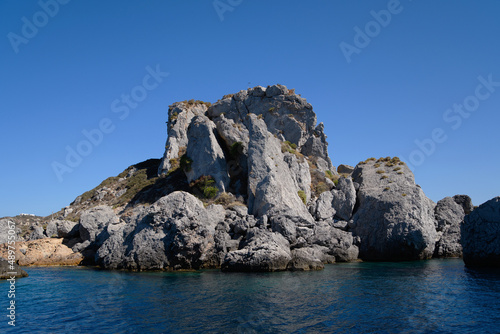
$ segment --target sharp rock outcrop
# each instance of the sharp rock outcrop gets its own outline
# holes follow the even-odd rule
[[[480,206],[465,217],[461,226],[463,253],[464,262],[468,266],[500,267],[500,197],[496,197],[480,205]]]
[[[360,185],[357,194],[357,209],[353,217],[352,231],[361,239],[360,252],[360,258],[364,260],[410,260],[427,259],[433,256],[437,234],[435,225],[434,210],[435,204],[427,198],[421,188],[415,183],[413,174],[405,164],[396,158],[370,159],[359,164],[353,172],[353,179]]]

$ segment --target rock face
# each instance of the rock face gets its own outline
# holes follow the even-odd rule
[[[118,269],[122,268],[138,270],[187,269],[195,269],[217,267],[221,264],[216,252],[214,236],[216,225],[224,219],[225,211],[219,206],[204,208],[203,203],[192,195],[184,192],[175,192],[162,198],[142,212],[138,213],[129,224],[109,225],[105,230],[110,237],[103,243],[96,253],[96,262],[107,268]]]
[[[338,182],[337,189],[332,190],[333,199],[332,204],[338,218],[342,220],[350,220],[352,215],[353,210],[356,202],[356,191],[353,182],[351,178],[345,178],[341,177]]]
[[[357,194],[357,210],[353,218],[353,233],[361,239],[360,252],[360,258],[364,260],[414,260],[431,258],[433,254],[437,235],[435,227],[434,208],[434,203],[426,197],[421,188],[415,184],[413,175],[406,165],[397,159],[386,158],[377,160],[371,159],[358,165],[353,173],[353,179],[360,185]]]
[[[187,133],[189,140],[187,146],[187,157],[191,160],[188,167],[184,169],[189,182],[193,181],[205,175],[213,176],[216,185],[223,193],[229,185],[229,176],[227,171],[227,167],[224,154],[216,139],[216,125],[204,116],[195,116],[192,120]]]
[[[63,238],[46,238],[44,239],[29,241],[17,242],[15,255],[17,263],[21,266],[71,266],[78,265],[82,262],[83,258],[82,254],[73,252],[68,246],[63,244]],[[7,244],[0,245],[0,257],[8,258],[8,249]]]
[[[63,220],[56,220],[50,222],[47,226],[45,233],[47,237],[68,238],[73,238],[79,236],[79,224],[75,222],[71,221]]]
[[[464,261],[467,266],[477,266],[500,267],[500,197],[496,197],[481,205],[465,217],[461,226],[463,253],[463,257]]]
[[[460,241],[460,225],[463,220],[465,215],[463,207],[456,202],[454,198],[446,197],[438,202],[435,208],[436,228],[439,239],[436,243],[434,257],[462,257],[462,247]]]
[[[0,279],[9,279],[13,277],[17,278],[26,277],[28,276],[28,273],[22,269],[16,264],[14,264],[11,268],[11,264],[4,258],[0,257]]]
[[[188,103],[178,102],[170,106],[168,116],[168,139],[165,148],[165,152],[159,168],[159,174],[166,174],[173,166],[173,161],[180,158],[185,152],[188,142],[187,129],[193,117],[197,116],[201,116],[205,114],[207,109],[206,105],[200,104],[189,105]]]
[[[288,241],[282,235],[278,233],[256,228],[248,231],[248,240],[244,245],[242,249],[230,252],[225,257],[221,267],[223,271],[277,271],[286,270],[291,259],[291,255]]]
[[[248,203],[250,213],[259,216],[265,215],[272,216],[287,216],[312,222],[312,218],[298,195],[299,188],[295,185],[289,169],[287,165],[284,161],[280,141],[267,131],[267,126],[263,121],[252,115],[249,122],[250,141],[248,151],[248,164],[249,168],[248,189],[249,198]]]
[[[463,208],[464,212],[466,215],[470,214],[473,210],[473,206],[472,201],[470,197],[466,195],[455,195],[453,198],[453,200]]]
[[[88,241],[95,244],[100,245],[108,236],[106,227],[109,225],[115,225],[119,223],[119,219],[111,208],[107,206],[98,206],[86,211],[81,215],[79,229],[80,236],[83,241]]]

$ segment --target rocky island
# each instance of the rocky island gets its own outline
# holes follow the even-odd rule
[[[331,161],[323,123],[318,123],[311,104],[281,84],[265,88],[259,86],[225,96],[214,104],[193,100],[174,103],[168,110],[168,137],[162,159],[152,159],[130,167],[117,176],[106,179],[97,187],[83,194],[45,223],[36,223],[19,230],[16,256],[19,265],[96,265],[109,269],[146,270],[194,270],[206,268],[219,268],[224,271],[318,270],[328,263],[356,261],[400,261],[463,256],[466,264],[500,266],[500,196],[474,209],[470,198],[464,194],[444,198],[436,204],[424,194],[407,165],[396,157],[370,158],[353,167],[342,165],[335,168]],[[0,244],[0,256],[7,257],[7,246]]]

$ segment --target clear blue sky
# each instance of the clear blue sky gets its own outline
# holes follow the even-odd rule
[[[94,187],[107,177],[116,175],[130,165],[151,158],[160,158],[164,150],[168,104],[191,98],[213,102],[227,94],[252,86],[280,83],[295,89],[312,104],[319,120],[325,123],[330,155],[334,164],[354,164],[369,157],[398,156],[413,163],[416,180],[433,201],[457,194],[469,194],[476,205],[500,194],[500,42],[500,4],[496,1],[429,1],[417,0],[385,1],[300,1],[219,0],[215,9],[213,0],[193,1],[61,1],[56,9],[53,0],[31,1],[1,0],[0,5],[0,73],[1,111],[0,216],[16,215],[22,212],[47,215],[69,204],[78,195]],[[78,147],[87,155],[58,177],[54,171],[54,162],[66,165],[67,148],[76,149],[86,138],[82,131],[90,131],[100,126],[107,131],[102,138],[94,137],[95,145]],[[135,97],[128,107],[121,97],[132,93]],[[146,77],[157,68],[164,76]],[[454,109],[454,104],[465,104],[468,109]],[[416,140],[425,144],[424,149],[417,147]]]

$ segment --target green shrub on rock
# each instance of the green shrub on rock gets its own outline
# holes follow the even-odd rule
[[[300,190],[299,189],[298,194],[304,204],[307,204],[307,197],[304,191]]]
[[[191,169],[191,165],[193,161],[191,158],[190,158],[185,154],[181,156],[180,161],[180,166],[183,170],[188,171],[192,170]]]

